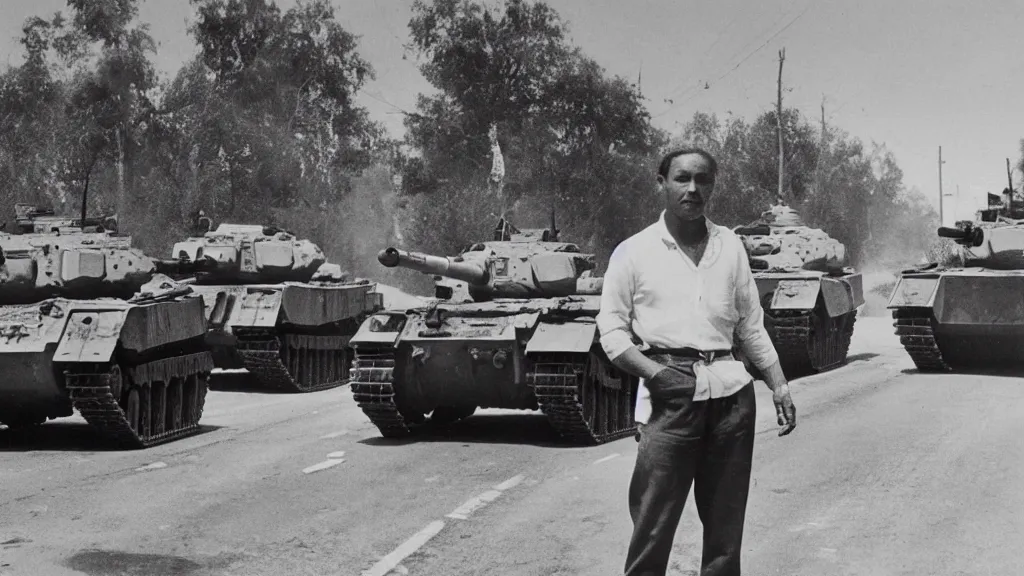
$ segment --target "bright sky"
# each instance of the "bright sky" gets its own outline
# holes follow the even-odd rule
[[[976,206],[985,202],[985,191],[999,193],[1006,184],[1005,158],[1016,164],[1024,125],[1024,15],[1018,0],[981,0],[974,2],[891,0],[761,0],[718,0],[714,2],[691,0],[547,0],[569,25],[572,39],[610,72],[635,81],[642,68],[642,89],[657,126],[674,132],[698,110],[751,118],[774,105],[779,48],[787,49],[783,73],[784,103],[817,120],[823,95],[827,120],[866,142],[882,142],[895,154],[907,185],[917,187],[938,206],[938,148],[942,145],[945,222],[972,216]],[[403,60],[412,0],[332,0],[341,23],[360,38],[360,52],[375,67],[378,77],[361,92],[359,100],[397,136],[403,131],[400,110],[413,110],[417,92],[431,90],[418,72],[412,52]],[[196,49],[185,31],[192,12],[187,0],[142,0],[140,14],[160,46],[155,60],[162,75],[168,78]],[[0,53],[9,64],[20,63],[19,28],[26,17],[67,9],[64,0],[0,0]],[[296,0],[277,0],[280,7],[290,7]]]

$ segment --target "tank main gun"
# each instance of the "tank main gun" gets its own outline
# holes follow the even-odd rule
[[[491,278],[485,263],[478,259],[467,261],[463,256],[451,257],[441,257],[423,253],[401,250],[393,247],[389,247],[378,252],[378,261],[387,268],[400,267],[418,271],[427,274],[442,276],[466,282],[474,286],[486,286]]]

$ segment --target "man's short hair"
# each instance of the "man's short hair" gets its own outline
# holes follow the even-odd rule
[[[658,174],[666,179],[673,159],[679,156],[690,154],[697,154],[703,157],[708,163],[710,167],[712,175],[717,175],[717,162],[711,154],[702,148],[696,147],[688,147],[671,151],[663,157],[659,165]]]

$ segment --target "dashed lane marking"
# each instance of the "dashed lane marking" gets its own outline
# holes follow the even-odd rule
[[[321,437],[321,439],[331,439],[339,437],[347,434],[350,432],[347,430],[342,430],[327,434]]]
[[[610,455],[609,455],[598,460],[594,462],[595,465],[598,464],[609,461],[621,455],[619,453],[615,453]]]
[[[167,464],[161,461],[162,462],[155,462],[148,465],[136,468],[135,471],[143,472],[146,471],[159,469],[166,468]]]
[[[337,458],[335,459],[329,459],[314,465],[308,467],[302,470],[303,474],[308,474],[324,470],[345,462],[344,458]]]
[[[362,572],[362,576],[384,576],[393,570],[406,558],[414,553],[442,530],[446,523],[442,520],[437,520],[427,525],[424,529],[417,533],[366,571]],[[464,503],[446,517],[465,521],[473,513],[499,497],[504,492],[522,483],[525,475],[517,475],[495,486],[491,489],[471,499]]]
[[[445,525],[444,521],[438,520],[429,524],[422,530],[406,541],[392,552],[383,558],[370,568],[362,573],[362,576],[384,576],[393,569],[403,560],[415,552],[441,531]]]

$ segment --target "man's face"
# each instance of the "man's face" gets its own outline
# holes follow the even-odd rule
[[[674,157],[666,177],[658,176],[658,181],[664,197],[666,210],[681,219],[686,220],[699,219],[704,213],[705,207],[713,192],[714,186],[714,177],[711,172],[710,165],[704,157],[698,154],[686,154]]]

